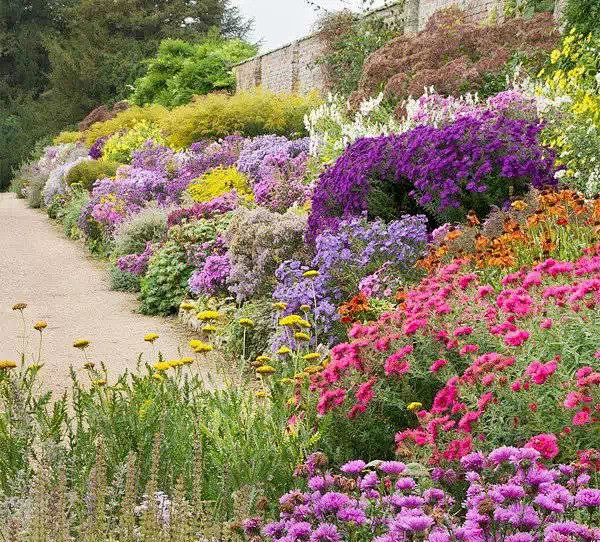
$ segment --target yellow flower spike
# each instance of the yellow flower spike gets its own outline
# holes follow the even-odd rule
[[[220,315],[217,311],[211,310],[208,310],[197,313],[197,318],[202,321],[215,320],[217,320],[220,316]]]
[[[254,321],[248,318],[243,318],[239,320],[239,324],[243,327],[247,328],[251,328],[255,327],[255,325]]]
[[[8,360],[0,360],[0,369],[10,369],[15,368],[18,366],[17,365],[14,361]]]
[[[145,342],[154,343],[159,337],[159,335],[155,333],[149,333],[144,336],[144,340]]]
[[[300,310],[305,313],[306,313],[310,312],[311,308],[311,306],[307,304],[304,304],[300,306]]]
[[[171,368],[171,366],[169,362],[159,362],[151,366],[157,371],[162,372],[166,371]]]
[[[90,343],[90,341],[86,340],[78,340],[73,343],[73,347],[80,349],[84,349],[88,347]]]
[[[407,409],[412,411],[414,412],[418,410],[422,407],[422,403],[418,402],[412,402],[407,405]]]
[[[27,308],[27,304],[25,303],[17,303],[12,306],[12,310],[15,311],[22,311]]]
[[[267,393],[263,391],[257,391],[255,394],[256,397],[259,398],[265,398],[267,397]]]
[[[303,356],[303,359],[307,361],[319,360],[321,358],[321,354],[315,352],[313,353],[309,353]]]
[[[309,341],[310,339],[310,335],[304,332],[296,332],[295,334],[294,332],[294,337],[296,340],[303,341]]]
[[[309,270],[303,273],[303,277],[308,278],[313,278],[319,275],[320,274],[319,271],[315,270]]]
[[[257,373],[263,376],[267,376],[272,374],[276,371],[274,367],[269,365],[260,365],[256,370]]]
[[[283,327],[292,327],[296,326],[304,328],[310,328],[310,323],[298,315],[292,314],[294,315],[289,315],[284,317],[279,320],[279,325]]]
[[[163,381],[165,377],[159,373],[153,373],[152,375],[152,379],[156,381]]]
[[[99,379],[92,382],[92,385],[96,387],[102,387],[106,385],[106,380],[102,379]]]
[[[190,311],[195,309],[195,305],[193,303],[189,302],[182,302],[179,308],[185,311]]]
[[[288,304],[283,302],[275,302],[277,303],[273,303],[273,308],[275,308],[279,310],[284,310],[287,308]]]
[[[194,358],[190,357],[183,357],[185,358],[181,358],[181,362],[185,365],[189,365],[193,363],[194,362]]]
[[[48,324],[44,321],[40,321],[36,323],[35,323],[33,327],[36,330],[41,332],[42,331],[46,328]]]
[[[291,353],[292,351],[289,347],[285,346],[283,346],[279,348],[276,353],[279,355],[286,355]]]
[[[197,347],[193,348],[193,349],[195,353],[205,353],[209,352],[213,350],[213,346],[207,343],[199,342],[201,343],[195,346]]]

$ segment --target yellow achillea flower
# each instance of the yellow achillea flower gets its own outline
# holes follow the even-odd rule
[[[277,303],[273,303],[273,307],[279,310],[284,310],[287,308],[288,304],[283,302],[275,302]]]
[[[316,353],[309,353],[303,356],[304,360],[308,361],[317,360],[321,358],[321,356],[320,354],[315,352]]]
[[[254,321],[248,318],[243,318],[239,320],[240,325],[247,328],[253,328],[255,325]]]
[[[220,316],[220,315],[217,311],[211,310],[208,310],[197,313],[197,317],[198,319],[203,321],[212,320],[217,320]]]
[[[48,324],[44,321],[40,321],[33,325],[35,330],[40,331],[40,332],[46,328]]]
[[[175,360],[170,360],[167,362],[171,368],[174,368],[179,367],[183,365],[183,361],[180,359],[173,359]]]
[[[305,368],[305,372],[311,375],[321,371],[323,368],[319,365],[312,365]]]
[[[27,304],[25,303],[17,303],[13,305],[12,310],[15,311],[23,311],[26,307],[27,309]]]
[[[263,354],[257,357],[256,360],[257,361],[264,363],[267,363],[271,361],[271,358]]]
[[[151,343],[154,343],[159,337],[159,335],[155,333],[149,333],[144,336],[144,341]]]
[[[299,372],[294,375],[294,379],[298,380],[302,380],[308,377],[310,375],[306,372]]]
[[[296,332],[294,335],[295,339],[296,339],[300,341],[306,341],[310,340],[310,335],[306,333],[302,332]]]
[[[286,355],[291,353],[292,352],[290,348],[286,346],[281,346],[276,353],[280,355]]]
[[[213,350],[213,346],[207,343],[199,342],[200,343],[193,348],[193,349],[195,353],[205,353],[209,352]]]
[[[317,276],[320,274],[319,271],[315,270],[309,270],[303,273],[303,277],[308,278],[312,278]]]
[[[101,387],[106,385],[106,380],[102,379],[99,379],[92,382],[92,385],[97,387]]]
[[[195,309],[195,305],[193,303],[189,302],[184,302],[180,305],[180,309],[184,310],[185,311],[190,311],[194,309]]]
[[[262,391],[257,391],[255,394],[256,397],[259,398],[266,398],[267,396],[266,392]]]
[[[321,362],[321,366],[324,368],[326,368],[329,364],[329,360],[327,359],[328,360],[324,360]]]
[[[0,369],[11,369],[17,367],[17,365],[14,361],[8,360],[0,360]]]
[[[183,357],[182,359],[181,357],[181,361],[184,365],[188,365],[193,363],[194,362],[194,358],[190,357]]]
[[[84,349],[88,347],[90,343],[90,341],[86,340],[78,340],[73,343],[73,347],[80,349]]]
[[[300,306],[300,310],[305,313],[306,313],[310,312],[311,308],[310,305],[306,304],[304,304]]]
[[[291,407],[297,404],[297,400],[296,397],[291,397],[286,401],[286,405]]]
[[[159,373],[153,373],[152,376],[153,379],[157,381],[161,381],[164,380],[164,376]]]
[[[275,372],[275,368],[273,366],[267,365],[262,365],[256,369],[256,372],[263,376],[272,374]]]
[[[279,320],[279,325],[285,327],[291,327],[296,326],[304,328],[310,328],[310,323],[298,315],[292,314],[294,315],[289,315],[284,317]]]
[[[418,410],[422,407],[422,403],[418,402],[412,402],[407,405],[407,409],[413,411],[413,412]]]
[[[215,326],[211,325],[206,325],[202,327],[202,331],[206,333],[214,333],[218,330],[217,329]]]
[[[195,339],[189,341],[189,345],[192,350],[194,350],[194,349],[202,344],[202,341]]]
[[[171,364],[168,362],[159,362],[155,364],[154,363],[153,368],[157,371],[162,372],[166,371],[171,368]]]
[[[286,377],[281,379],[278,381],[282,384],[292,384],[295,382],[290,378]]]

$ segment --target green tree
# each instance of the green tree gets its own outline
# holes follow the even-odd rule
[[[231,71],[231,65],[256,55],[257,47],[239,39],[227,40],[214,33],[198,43],[191,43],[181,40],[166,39],[161,43],[157,56],[149,61],[147,73],[134,84],[135,89],[131,98],[136,104],[157,103],[167,106],[181,105],[189,102],[193,95],[206,94],[215,90],[230,89],[235,85],[235,78]]]

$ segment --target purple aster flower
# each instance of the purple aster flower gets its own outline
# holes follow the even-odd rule
[[[364,525],[367,520],[365,513],[362,509],[355,507],[347,507],[342,509],[337,512],[337,518],[342,521],[348,522],[352,522],[358,525]]]
[[[342,542],[343,538],[338,531],[336,526],[332,524],[328,523],[323,523],[318,526],[313,533],[310,538],[310,542]]]
[[[288,527],[288,534],[292,540],[296,541],[301,540],[307,540],[312,531],[312,526],[309,522],[303,521],[301,522],[294,523]]]
[[[467,470],[471,470],[478,471],[482,469],[484,465],[484,456],[479,452],[473,452],[461,458],[460,462],[463,467]]]
[[[405,464],[401,462],[397,461],[386,461],[381,463],[377,468],[384,473],[392,475],[396,474],[400,474],[404,472],[407,468]]]
[[[375,472],[370,472],[358,480],[358,485],[360,489],[364,490],[371,489],[375,488],[378,484],[379,480]]]
[[[403,491],[408,491],[413,489],[416,487],[416,483],[413,478],[407,477],[402,477],[397,480],[395,486],[396,490]]]
[[[262,519],[258,517],[247,518],[247,519],[243,520],[242,524],[244,531],[246,535],[252,535],[260,533],[260,528],[262,523]]]
[[[348,462],[341,466],[340,470],[346,474],[353,475],[357,475],[363,470],[366,465],[365,461],[359,460],[354,460],[349,462]]]
[[[575,498],[575,505],[579,507],[600,507],[600,489],[585,488],[587,489],[581,489],[576,493]]]
[[[331,475],[327,474],[323,476],[314,476],[310,478],[308,482],[308,486],[312,491],[316,491],[323,492],[334,484],[334,479]]]
[[[348,504],[350,500],[347,495],[339,492],[329,492],[321,496],[316,505],[316,508],[322,513],[336,513],[340,509]]]

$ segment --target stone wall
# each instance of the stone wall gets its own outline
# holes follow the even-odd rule
[[[306,93],[312,90],[327,92],[326,80],[316,60],[321,56],[323,45],[317,33],[272,51],[265,53],[238,65],[234,66],[238,92],[260,86],[274,92],[292,92]],[[370,16],[396,19],[400,17],[406,33],[413,33],[423,29],[431,15],[440,9],[454,5],[460,7],[472,21],[482,22],[488,19],[491,12],[496,11],[498,20],[502,19],[504,0],[404,0],[404,9],[401,13],[397,6],[385,8],[373,12]]]

